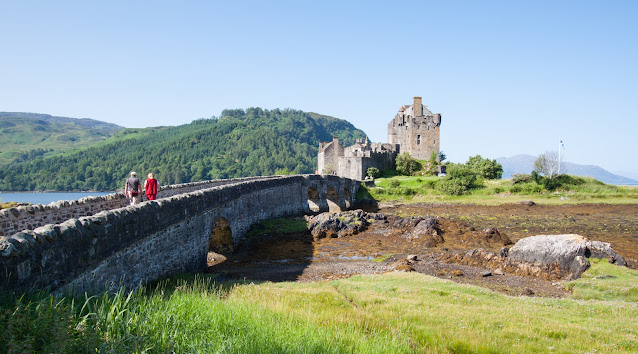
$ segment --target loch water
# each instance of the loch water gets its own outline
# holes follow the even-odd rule
[[[115,192],[0,192],[0,202],[6,203],[9,202],[14,202],[47,205],[53,202],[64,200],[75,200],[90,196],[102,196],[114,193]]]

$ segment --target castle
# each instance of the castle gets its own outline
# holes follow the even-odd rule
[[[396,157],[399,153],[408,152],[413,158],[421,160],[429,160],[433,152],[439,157],[441,114],[433,114],[426,106],[422,106],[422,97],[414,97],[413,105],[405,105],[400,107],[397,114],[388,124],[388,143],[371,143],[367,140],[359,140],[353,145],[349,147],[344,147],[340,144],[339,139],[335,137],[332,142],[320,143],[318,155],[318,174],[332,174],[361,181],[365,178],[368,168],[375,167],[381,170],[394,168]]]

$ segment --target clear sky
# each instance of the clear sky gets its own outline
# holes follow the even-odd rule
[[[344,118],[365,131],[373,141],[386,142],[386,126],[401,105],[412,103],[412,96],[420,96],[431,111],[442,114],[441,148],[452,162],[463,162],[476,153],[491,158],[525,153],[535,155],[558,148],[559,138],[565,142],[564,155],[569,162],[598,165],[612,171],[624,170],[638,174],[638,1],[272,1],[0,1],[0,111],[32,112],[79,118],[87,117],[131,127],[186,124],[197,118],[218,116],[224,108],[293,108]]]

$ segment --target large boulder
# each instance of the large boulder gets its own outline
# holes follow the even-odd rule
[[[595,258],[606,259],[610,262],[622,266],[627,265],[623,257],[615,252],[608,243],[597,241],[591,241],[585,237],[573,234],[566,235],[542,235],[529,237],[521,239],[511,248],[503,248],[498,254],[484,249],[473,249],[467,252],[462,256],[456,255],[449,261],[457,261],[463,264],[504,270],[508,273],[534,277],[547,280],[555,280],[566,279],[571,280],[579,278],[590,266],[588,258]]]
[[[353,211],[329,213],[323,213],[316,216],[306,216],[306,220],[308,224],[308,229],[315,239],[330,237],[344,237],[356,234],[366,229],[370,225],[370,221],[375,220],[380,220],[385,219],[385,215],[374,213],[367,213],[359,209]]]
[[[625,260],[612,249],[608,243],[592,241],[585,237],[573,234],[565,235],[542,235],[529,237],[521,239],[509,250],[507,260],[508,266],[518,268],[520,273],[539,276],[552,279],[576,279],[591,266],[587,258],[591,257],[608,259],[612,262],[621,265],[626,265]]]

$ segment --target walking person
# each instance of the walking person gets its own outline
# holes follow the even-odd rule
[[[125,187],[125,191],[126,195],[130,198],[130,204],[133,205],[139,203],[141,200],[141,195],[142,191],[140,182],[136,175],[136,172],[131,172],[130,177],[126,180]]]
[[[144,183],[144,189],[148,200],[156,200],[156,196],[158,191],[158,183],[156,179],[154,177],[153,173],[149,173],[147,178]]]

